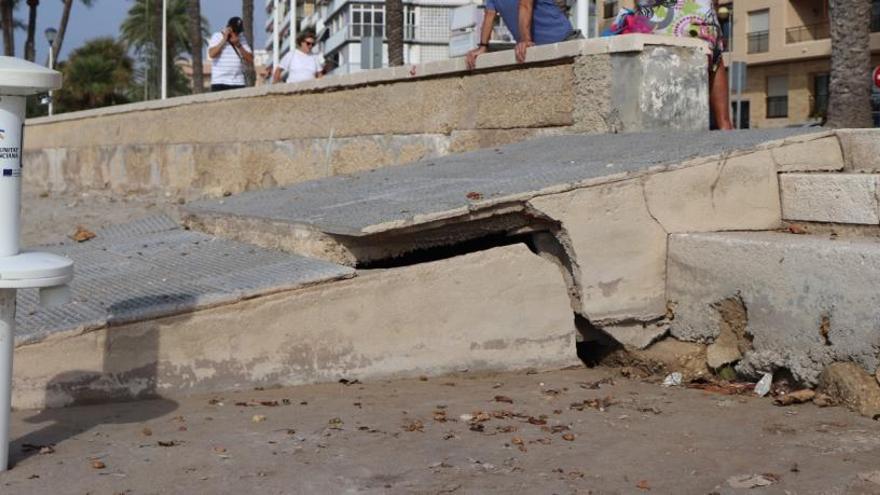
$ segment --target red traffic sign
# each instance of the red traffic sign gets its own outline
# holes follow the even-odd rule
[[[876,67],[873,73],[873,79],[874,85],[878,88],[880,88],[880,66]]]

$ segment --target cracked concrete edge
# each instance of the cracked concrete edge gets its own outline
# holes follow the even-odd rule
[[[111,328],[142,323],[142,322],[174,317],[201,312],[234,305],[248,300],[288,293],[294,293],[314,287],[355,278],[359,275],[353,269],[344,274],[323,280],[277,286],[270,289],[255,291],[248,293],[208,298],[189,307],[179,307],[172,311],[168,311],[156,316],[145,315],[141,317],[119,321],[112,321],[108,320],[82,325],[64,330],[56,331],[25,340],[16,339],[15,349],[72,338]]]

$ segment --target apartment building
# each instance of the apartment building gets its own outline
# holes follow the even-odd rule
[[[265,0],[265,8],[267,15],[265,29],[267,36],[264,48],[269,55],[269,66],[271,66],[274,40],[275,8],[275,3],[278,2],[279,20],[279,61],[290,50],[291,23],[295,20],[297,30],[304,25],[304,20],[312,17],[315,11],[315,0]],[[294,17],[292,6],[296,5],[296,12]]]
[[[387,46],[385,40],[385,2],[376,0],[319,0],[319,9],[323,28],[319,34],[324,55],[332,67],[335,74],[346,74],[365,69],[387,66],[388,61]],[[450,18],[452,9],[470,3],[472,0],[404,0],[404,62],[416,64],[449,58]]]
[[[732,60],[747,62],[747,79],[741,101],[742,111],[741,121],[744,126],[764,128],[789,126],[821,121],[827,112],[829,93],[829,78],[831,49],[828,0],[736,0],[725,5],[733,11],[724,24],[725,30],[732,35]],[[880,0],[873,0],[870,41],[873,67],[880,66]],[[874,88],[873,101],[874,125],[880,127],[880,89]]]

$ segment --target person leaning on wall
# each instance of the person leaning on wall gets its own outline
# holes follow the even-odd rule
[[[209,42],[208,55],[212,62],[211,73],[211,91],[217,91],[244,88],[246,84],[245,73],[247,67],[254,62],[252,51],[243,33],[244,29],[243,20],[239,17],[231,17],[225,28],[219,32],[213,34]]]
[[[527,49],[532,46],[554,43],[583,37],[580,31],[574,30],[568,18],[555,0],[485,0],[484,18],[481,29],[479,46],[467,53],[466,62],[469,69],[475,69],[477,56],[487,52],[496,16],[499,12],[502,19],[516,41],[515,55],[517,62],[525,62]]]

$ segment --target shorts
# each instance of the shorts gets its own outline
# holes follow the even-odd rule
[[[713,72],[718,68],[722,60],[721,55],[724,51],[724,40],[723,33],[711,0],[637,0],[636,12],[648,18],[656,34],[663,34],[681,37],[694,37],[707,41],[710,55],[710,64]]]

